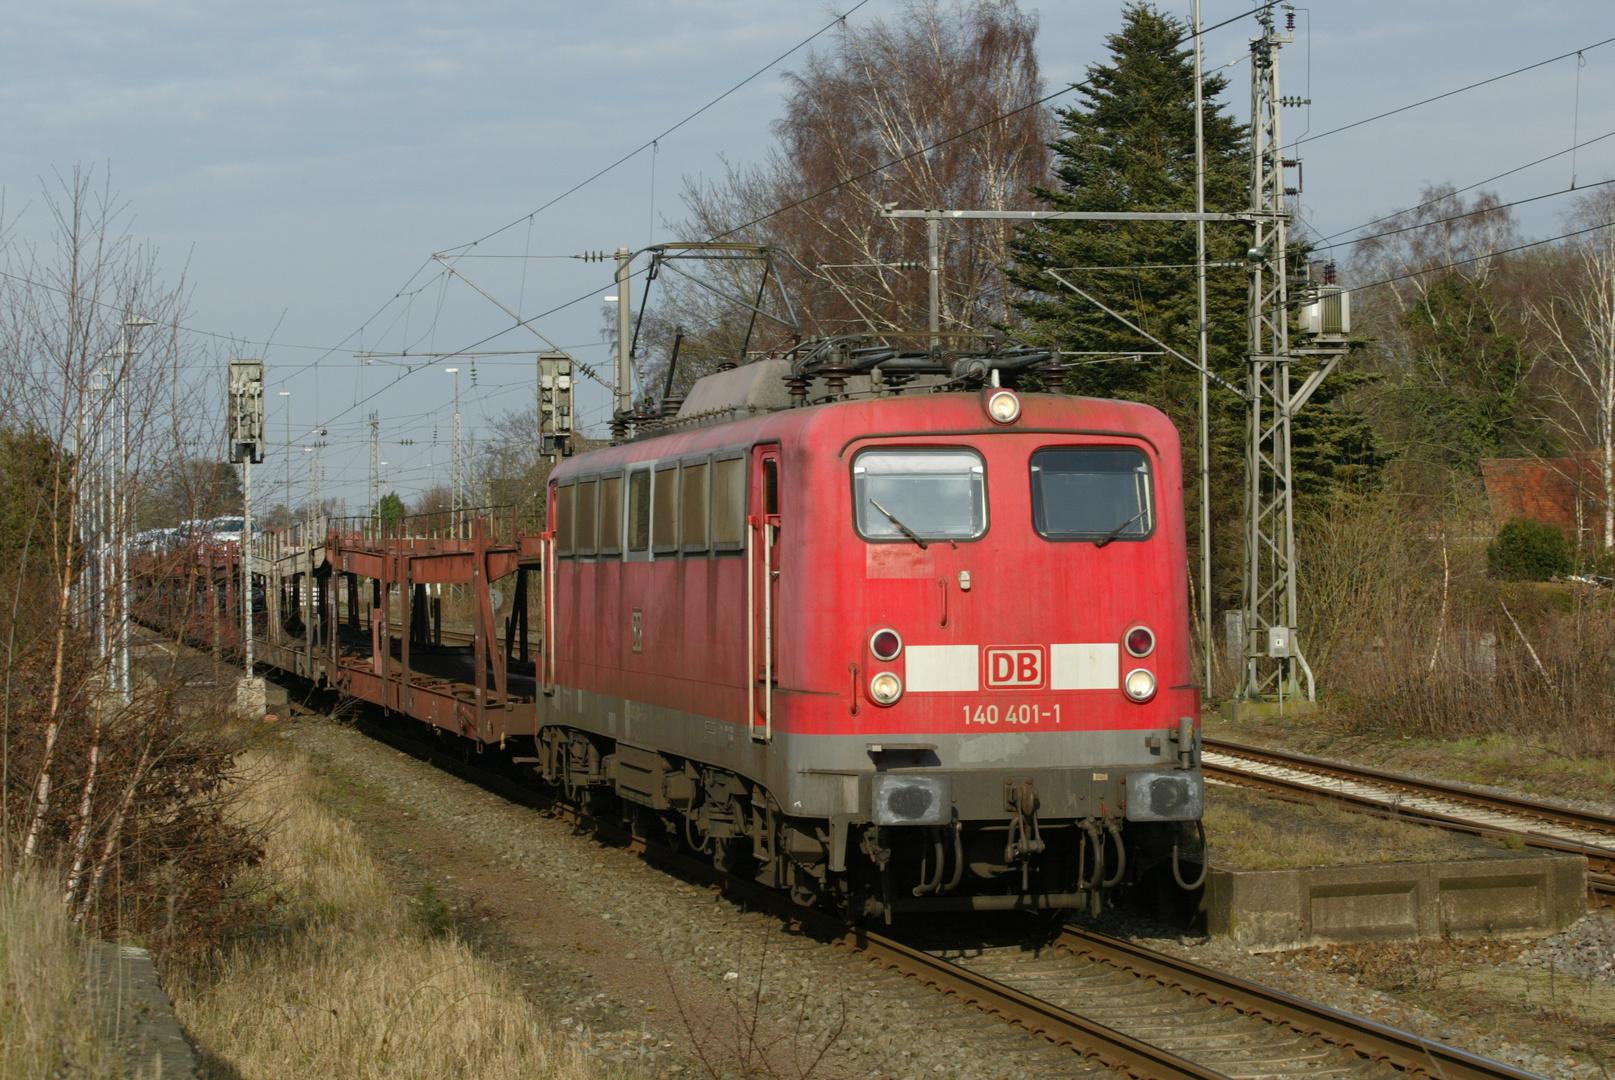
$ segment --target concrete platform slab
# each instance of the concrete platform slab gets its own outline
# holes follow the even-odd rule
[[[97,1015],[106,1037],[123,1051],[131,1080],[193,1080],[203,1075],[193,1050],[175,1016],[172,1001],[161,986],[149,953],[145,949],[99,941],[91,951],[88,974],[90,991]]]
[[[1211,869],[1206,886],[1205,900],[1208,932],[1254,950],[1281,950],[1326,943],[1454,937],[1530,936],[1557,932],[1586,913],[1586,860],[1578,855],[1534,854],[1499,858],[1254,871]]]

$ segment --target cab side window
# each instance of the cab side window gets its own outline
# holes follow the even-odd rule
[[[599,489],[599,530],[597,551],[603,555],[618,555],[622,550],[622,476],[609,476],[601,479]]]
[[[628,550],[635,553],[648,552],[650,545],[651,501],[651,474],[649,469],[640,469],[630,472],[628,494]]]
[[[554,517],[552,528],[555,535],[555,548],[557,556],[571,556],[573,552],[573,533],[575,484],[556,486],[554,494]]]
[[[654,475],[652,526],[652,550],[658,554],[676,552],[678,543],[679,471],[677,464],[657,468]]]

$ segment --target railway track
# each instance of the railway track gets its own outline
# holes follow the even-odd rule
[[[741,904],[765,910],[792,925],[1071,1050],[1095,1066],[1140,1080],[1300,1080],[1304,1078],[1378,1080],[1406,1073],[1443,1080],[1536,1080],[1532,1074],[1080,927],[1038,928],[1036,944],[968,949],[919,947],[796,905],[785,896],[718,871],[711,864],[636,838],[615,825],[592,819],[505,774],[483,768],[389,724],[360,719],[359,728],[375,738],[510,800],[560,816],[678,875],[716,887]]]
[[[1528,846],[1587,857],[1589,896],[1596,904],[1615,904],[1615,817],[1551,804],[1530,798],[1478,791],[1460,785],[1207,737],[1203,743],[1202,764],[1206,777],[1255,788],[1293,800],[1325,798],[1357,810],[1405,818],[1427,824],[1487,836],[1519,836]]]

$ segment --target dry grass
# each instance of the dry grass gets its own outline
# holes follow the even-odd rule
[[[1502,582],[1490,577],[1486,561],[1486,527],[1459,506],[1446,519],[1414,517],[1390,494],[1339,498],[1305,522],[1298,538],[1304,557],[1302,638],[1329,704],[1352,734],[1453,740],[1502,735],[1577,758],[1615,758],[1606,720],[1615,710],[1615,597],[1610,590],[1570,583],[1540,584]]]
[[[267,824],[262,886],[279,894],[270,922],[213,962],[170,979],[181,1020],[215,1058],[245,1080],[262,1078],[407,1080],[414,1078],[474,1077],[483,1080],[592,1077],[596,1072],[575,1048],[564,1042],[505,972],[417,913],[391,890],[378,865],[351,827],[322,810],[307,759],[278,752],[260,756],[249,769],[252,788],[243,810]]]
[[[61,901],[61,889],[41,875],[30,871],[13,874],[0,885],[0,1030],[0,1076],[98,1078],[124,1076],[123,1064],[112,1046],[104,1040],[86,994],[85,943],[73,927]]]
[[[1438,829],[1367,815],[1322,804],[1291,803],[1227,784],[1208,785],[1204,820],[1215,866],[1222,869],[1259,870],[1352,865],[1399,861],[1423,861],[1465,859],[1500,855],[1499,849],[1485,842]]]

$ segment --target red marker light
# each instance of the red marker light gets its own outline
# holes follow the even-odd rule
[[[1148,656],[1155,647],[1155,641],[1153,633],[1145,626],[1136,626],[1129,630],[1125,639],[1125,645],[1129,654],[1136,658],[1142,658]]]
[[[902,641],[900,637],[893,629],[883,629],[876,632],[870,640],[870,650],[881,661],[888,662],[896,658],[902,652]]]

